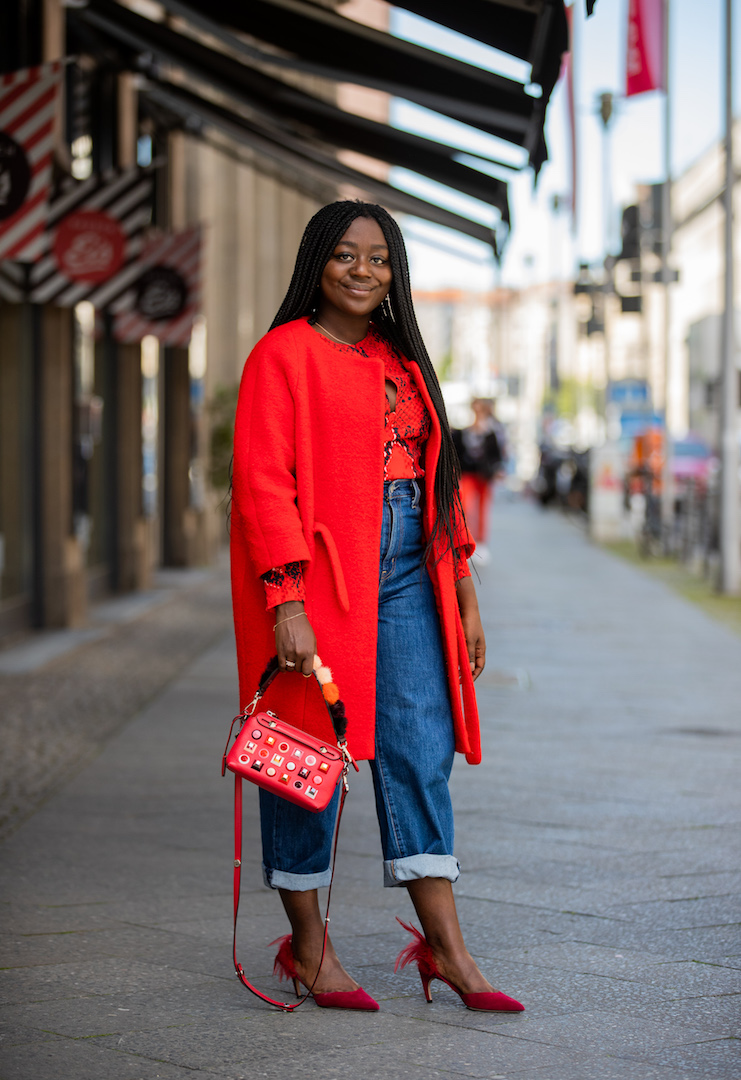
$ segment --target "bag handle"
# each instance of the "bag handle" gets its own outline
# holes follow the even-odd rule
[[[347,722],[345,707],[339,696],[339,690],[333,679],[331,670],[323,664],[320,658],[315,654],[312,674],[318,683],[328,711],[339,749],[346,764],[352,764],[357,773],[359,769],[348,749],[346,740]],[[222,777],[226,771],[226,760],[235,722],[240,721],[240,727],[254,712],[259,702],[280,671],[277,654],[268,663],[260,679],[258,687],[252,700],[239,715],[235,716],[232,722],[222,758]]]
[[[339,696],[339,690],[333,679],[331,670],[323,664],[319,656],[315,654],[312,673],[318,683],[329,714],[338,744],[344,744],[346,740],[347,720],[344,705]],[[269,662],[261,677],[256,695],[257,701],[263,696],[280,671],[277,654]]]

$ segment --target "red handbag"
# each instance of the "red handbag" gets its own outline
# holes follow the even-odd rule
[[[259,702],[279,672],[278,659],[276,655],[271,660],[263,674],[253,699],[243,712],[233,719],[222,759],[222,777],[228,768],[235,775],[235,797],[234,818],[235,828],[233,960],[236,973],[243,985],[262,1000],[291,1013],[310,995],[320,973],[327,942],[330,903],[341,817],[348,788],[347,775],[350,764],[359,771],[346,745],[347,718],[330,670],[315,656],[313,675],[319,685],[329,712],[337,742],[335,748],[284,721],[271,711],[255,713]],[[242,782],[243,778],[312,812],[320,812],[328,807],[338,783],[343,783],[333,845],[332,872],[326,905],[324,938],[320,965],[312,985],[297,1003],[278,1002],[255,988],[247,979],[236,957],[236,939],[241,880],[242,843]],[[237,720],[241,724],[231,749],[229,745]]]
[[[226,759],[226,768],[276,795],[314,812],[320,812],[327,807],[345,768],[345,761],[339,747],[327,747],[322,741],[282,721],[270,711],[254,714],[246,718]]]

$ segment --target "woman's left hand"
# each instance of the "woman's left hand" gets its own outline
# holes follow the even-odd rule
[[[472,676],[475,682],[484,669],[485,663],[486,643],[477,600],[476,592],[472,577],[468,576],[461,579],[457,582],[456,589],[460,614],[467,646]]]

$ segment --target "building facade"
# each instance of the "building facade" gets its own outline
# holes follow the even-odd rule
[[[171,230],[202,226],[202,304],[189,347],[162,346],[152,334],[133,344],[116,342],[109,317],[84,302],[65,307],[0,297],[0,642],[28,629],[79,626],[87,620],[90,603],[105,594],[147,588],[158,566],[194,566],[209,562],[226,538],[226,489],[231,418],[242,365],[254,342],[265,332],[285,292],[305,223],[320,205],[339,196],[337,187],[248,151],[236,152],[226,139],[208,141],[161,123],[141,106],[135,77],[111,70],[104,58],[78,54],[73,75],[68,69],[56,122],[55,168],[58,175],[130,167],[153,159],[155,190],[150,224]],[[46,0],[15,21],[15,41],[5,41],[2,69],[29,67],[66,56],[74,45],[66,37],[65,8],[61,0]]]

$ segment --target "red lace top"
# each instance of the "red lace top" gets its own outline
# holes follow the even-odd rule
[[[423,458],[424,446],[429,435],[431,423],[425,403],[398,353],[389,342],[371,327],[367,336],[354,346],[338,346],[353,348],[364,356],[376,356],[384,360],[386,380],[393,382],[397,389],[395,409],[391,409],[389,398],[385,395],[384,480],[419,479],[424,476]],[[301,563],[296,562],[273,568],[263,576],[268,610],[288,601],[306,599]],[[457,566],[457,580],[471,575],[466,559],[459,559]]]
[[[430,433],[430,418],[423,400],[413,381],[396,352],[390,348],[384,359],[386,380],[393,382],[397,389],[395,407],[392,411],[388,395],[385,399],[384,481],[400,479],[418,479],[424,476],[422,461],[424,445]]]

